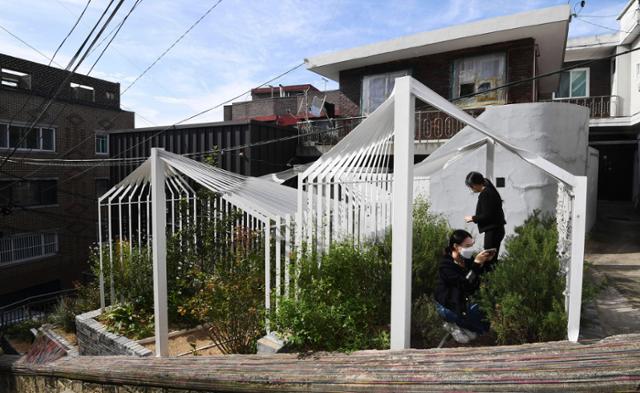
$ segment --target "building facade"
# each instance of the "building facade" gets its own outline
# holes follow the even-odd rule
[[[583,37],[570,40],[567,45],[565,65],[576,67],[563,73],[558,91],[553,95],[556,101],[570,102],[589,107],[591,114],[589,137],[589,144],[600,152],[599,164],[600,172],[598,190],[599,200],[633,203],[636,208],[640,207],[640,15],[640,1],[630,0],[621,11],[617,18],[619,32],[611,34]]]
[[[115,128],[130,128],[134,126],[134,114],[120,109],[120,84],[77,74],[69,75],[68,71],[0,54],[1,81],[0,96],[0,162],[16,149],[11,161],[5,163],[0,170],[0,305],[32,296],[72,287],[74,282],[82,280],[86,271],[90,247],[96,242],[97,218],[96,197],[110,187],[109,169],[104,167],[85,167],[55,166],[45,160],[54,158],[75,159],[96,159],[109,157],[108,131]],[[44,160],[46,165],[25,164],[24,158]],[[45,112],[45,106],[59,87],[59,93]],[[43,110],[45,114],[33,125]]]
[[[356,103],[360,116],[366,116],[375,110],[391,93],[396,78],[407,75],[411,76],[477,117],[487,106],[533,102],[551,98],[559,79],[558,75],[540,76],[562,67],[570,14],[569,6],[559,6],[513,15],[499,17],[398,38],[368,45],[320,55],[305,60],[308,69],[321,75],[339,82],[340,90],[350,101]],[[463,127],[462,123],[422,103],[416,102],[416,153],[424,155],[430,154],[445,140],[450,138]],[[342,137],[353,126],[347,123],[342,132]],[[328,139],[329,143],[335,143],[335,139]]]
[[[197,160],[202,160],[208,156],[214,157],[219,167],[232,172],[250,176],[257,176],[280,171],[288,168],[291,160],[295,158],[297,141],[297,131],[291,127],[280,127],[273,124],[251,120],[243,120],[158,127],[114,130],[109,133],[112,157],[129,158],[150,157],[151,147],[160,147],[172,153],[181,154]],[[140,164],[111,167],[111,178],[113,183],[120,181]],[[269,143],[275,140],[282,140],[276,143]]]

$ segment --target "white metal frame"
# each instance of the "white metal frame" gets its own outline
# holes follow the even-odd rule
[[[106,307],[106,286],[110,289],[110,304],[116,303],[118,294],[114,290],[113,272],[107,281],[103,275],[106,254],[111,270],[117,262],[115,245],[119,239],[120,256],[126,240],[131,251],[135,243],[144,250],[145,243],[153,261],[154,303],[156,355],[160,357],[167,356],[168,324],[167,307],[166,256],[166,236],[176,234],[187,222],[196,224],[198,208],[197,194],[191,186],[190,181],[216,193],[217,197],[201,202],[205,219],[217,220],[217,213],[225,214],[237,211],[242,213],[234,224],[234,229],[246,230],[261,234],[264,240],[265,268],[265,306],[268,312],[273,305],[277,307],[278,296],[288,296],[292,282],[289,274],[291,246],[295,232],[292,218],[295,211],[296,192],[292,189],[264,180],[234,174],[162,150],[154,148],[150,158],[127,177],[99,198],[98,230],[99,234],[100,294],[101,310]],[[232,231],[227,239],[233,243],[235,235]],[[186,210],[180,209],[182,201],[186,201]],[[275,276],[271,274],[271,266],[275,266]],[[106,222],[102,219],[106,211]],[[273,245],[275,252],[270,253]],[[269,331],[268,318],[266,324]]]

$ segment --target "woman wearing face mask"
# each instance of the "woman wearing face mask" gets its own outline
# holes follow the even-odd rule
[[[475,216],[465,216],[464,218],[467,223],[473,222],[477,224],[479,232],[484,234],[484,250],[492,249],[496,250],[495,257],[499,252],[501,243],[505,235],[505,231],[504,227],[506,223],[502,205],[502,200],[500,195],[494,185],[480,173],[476,172],[470,172],[465,179],[465,184],[475,193],[479,193]],[[491,264],[496,261],[491,261],[487,268],[491,270]]]
[[[474,241],[470,233],[464,230],[455,230],[450,236],[448,245],[439,266],[438,279],[435,293],[436,307],[439,314],[446,322],[445,327],[452,335],[457,342],[466,343],[476,338],[477,334],[482,334],[488,331],[489,325],[483,321],[484,317],[477,304],[470,303],[470,297],[476,292],[480,285],[479,276],[486,270],[484,264],[494,256],[494,252],[484,251],[474,257]]]

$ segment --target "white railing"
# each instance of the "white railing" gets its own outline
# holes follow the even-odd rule
[[[58,252],[58,237],[56,233],[28,233],[24,234],[10,236],[0,239],[0,265],[14,263],[54,255]]]

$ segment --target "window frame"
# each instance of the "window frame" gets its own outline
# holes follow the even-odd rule
[[[57,148],[56,143],[56,139],[57,127],[46,127],[34,126],[30,132],[30,133],[37,132],[38,148],[20,147],[15,148],[17,152],[29,151],[55,153]],[[0,150],[7,149],[13,150],[15,147],[11,146],[10,129],[11,128],[9,124],[2,122],[0,125],[0,133],[4,133],[6,143],[4,146],[0,145]],[[51,130],[52,134],[52,139],[51,141],[52,149],[43,149],[43,130]],[[25,123],[14,122],[10,125],[29,129],[29,125],[23,124]]]
[[[563,100],[582,98],[586,98],[590,97],[590,67],[580,67],[563,72],[569,73],[569,86],[568,88],[569,92],[569,96],[564,97],[558,96],[558,92],[553,92],[553,100]],[[572,96],[572,79],[571,74],[574,72],[586,72],[586,77],[585,96]]]
[[[108,156],[110,152],[109,140],[109,136],[107,132],[103,131],[96,131],[95,134],[95,154],[98,155],[104,156]],[[100,137],[104,137],[106,142],[105,144],[106,146],[106,151],[104,152],[99,152],[98,149],[98,138]]]
[[[453,59],[450,65],[450,97],[457,100],[457,105],[463,108],[481,108],[492,105],[503,105],[508,103],[508,91],[496,90],[485,93],[490,94],[495,92],[496,98],[483,101],[478,99],[484,96],[481,92],[476,90],[477,84],[483,80],[474,80],[474,93],[477,95],[463,99],[459,98],[468,94],[461,94],[461,86],[473,84],[471,82],[460,83],[459,70],[459,63],[469,60],[494,57],[502,63],[501,66],[503,72],[501,76],[502,84],[508,83],[508,57],[507,52],[503,51],[495,51],[497,52],[483,53],[463,56]],[[498,74],[495,78],[498,83]]]
[[[4,182],[18,183],[31,182],[36,182],[55,181],[56,183],[55,191],[56,191],[55,203],[43,204],[28,204],[24,205],[20,204],[15,206],[27,207],[31,209],[58,207],[60,206],[60,202],[58,196],[58,184],[59,178],[55,177],[39,177],[37,178],[31,178],[24,180],[18,180],[11,178],[0,178],[0,187],[1,188],[7,187],[1,183]],[[11,195],[11,203],[13,203],[13,195]],[[5,205],[0,205],[1,207]]]
[[[59,234],[55,231],[46,231],[42,232],[32,232],[20,233],[9,235],[0,239],[0,244],[2,244],[2,251],[0,251],[0,267],[42,259],[54,256],[59,254],[60,249]],[[24,250],[29,248],[41,250],[39,254],[23,258],[15,258],[17,250]],[[26,247],[19,248],[15,246],[16,242],[16,239],[24,239],[31,236],[31,240],[38,239],[39,237],[39,243]],[[11,258],[6,261],[2,261],[2,254],[10,254]],[[53,246],[53,251],[48,251],[47,248]],[[47,236],[52,236],[52,238],[47,238]]]
[[[404,74],[400,76],[396,76],[396,78],[399,77],[411,75],[411,69],[402,69],[398,70],[380,73],[363,75],[361,80],[360,93],[360,114],[363,116],[367,116],[377,109],[377,107],[371,110],[367,104],[366,108],[367,110],[365,113],[365,103],[370,99],[367,97],[365,97],[365,84],[368,79],[372,79],[376,77],[385,77],[385,89],[387,89],[390,76],[396,74]],[[366,90],[369,94],[370,89]],[[389,90],[389,95],[391,92]]]

